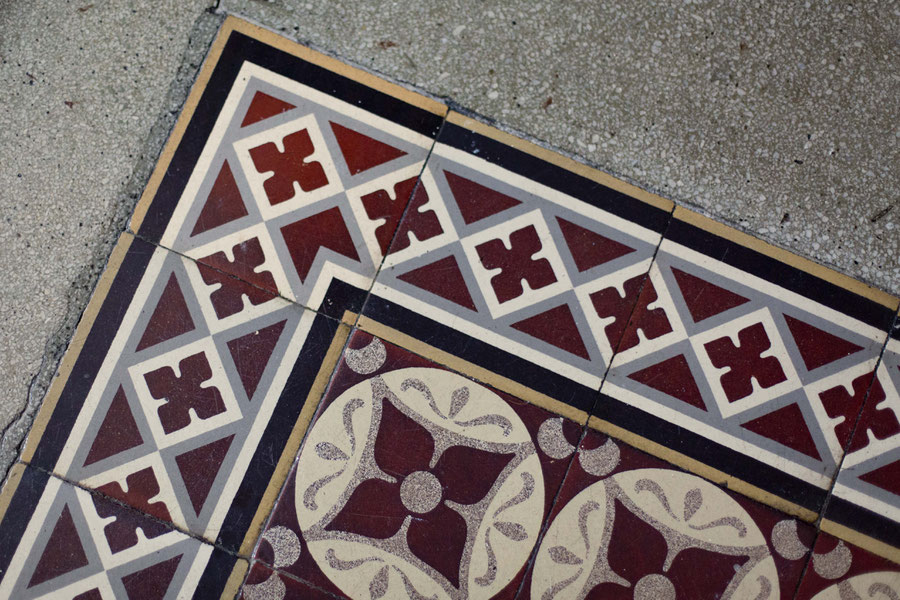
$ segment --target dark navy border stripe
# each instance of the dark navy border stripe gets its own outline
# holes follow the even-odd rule
[[[10,562],[21,540],[50,477],[49,474],[26,465],[25,469],[8,507],[3,520],[0,524],[0,580],[7,573]]]
[[[601,393],[594,416],[683,454],[771,493],[818,513],[823,506],[827,491],[761,462],[646,412]]]
[[[80,353],[72,369],[30,462],[49,471],[53,470],[63,447],[70,435],[73,426],[114,338],[120,327],[125,314],[156,247],[135,237],[116,274],[108,292],[85,340]]]
[[[597,397],[597,391],[577,383],[561,375],[467,335],[373,294],[368,296],[363,315],[382,324],[393,328],[462,359],[469,361],[583,411],[589,412]]]
[[[225,519],[216,543],[228,549],[237,552],[256,513],[259,503],[269,484],[274,470],[298,418],[339,325],[334,319],[318,314],[315,318],[306,340],[294,365],[263,435],[255,451]]]
[[[825,515],[826,519],[833,521],[900,549],[900,524],[882,515],[833,495],[829,500]]]
[[[199,600],[218,600],[222,594],[238,558],[217,548],[214,548],[204,571],[195,590],[193,598]]]
[[[663,232],[671,217],[671,212],[663,210],[522,151],[511,147],[501,142],[448,122],[438,137],[438,142],[457,148],[513,172],[571,196],[659,233]]]
[[[232,32],[226,44],[164,176],[138,232],[143,237],[157,243],[161,238],[231,88],[244,61],[248,61],[314,88],[431,138],[436,137],[443,121],[443,117],[430,112],[273,47],[239,32]]]
[[[678,219],[673,219],[666,233],[667,239],[692,249],[780,286],[857,319],[886,332],[890,329],[895,312],[883,305],[768,256]]]

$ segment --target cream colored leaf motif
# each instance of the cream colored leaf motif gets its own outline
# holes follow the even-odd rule
[[[689,521],[699,509],[702,505],[703,501],[702,493],[699,488],[693,488],[685,495],[683,512],[685,521]]]
[[[370,596],[371,600],[376,600],[385,596],[387,592],[389,583],[389,567],[385,564],[373,578],[369,586]]]
[[[508,538],[517,541],[521,541],[527,538],[528,535],[525,529],[521,524],[508,522],[498,522],[494,524],[495,528]]]
[[[347,460],[349,457],[340,449],[334,444],[330,442],[321,442],[316,445],[315,449],[318,456],[325,460]]]
[[[583,560],[564,547],[562,546],[554,546],[549,549],[549,554],[554,563],[574,565],[582,564]]]
[[[478,417],[465,422],[453,421],[458,425],[465,428],[484,425],[491,425],[499,427],[503,430],[503,436],[508,437],[512,430],[512,425],[507,418],[497,414],[491,414]]]
[[[331,568],[344,571],[354,569],[368,562],[384,562],[379,558],[373,557],[351,560],[343,560],[338,558],[333,548],[331,548],[326,551],[326,560]]]
[[[487,556],[487,563],[485,573],[479,577],[475,578],[475,582],[482,587],[487,587],[493,583],[497,574],[497,564],[496,555],[490,540],[490,535],[491,531],[489,528],[485,533],[485,537],[484,541],[485,545],[485,549]]]
[[[457,415],[465,406],[468,402],[469,398],[469,391],[468,387],[462,387],[453,391],[451,397],[451,404],[448,417],[454,419]]]

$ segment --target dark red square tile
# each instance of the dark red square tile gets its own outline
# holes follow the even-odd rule
[[[688,598],[790,598],[800,578],[814,534],[812,527],[672,466],[598,432],[589,430],[567,475],[520,598],[567,598],[665,600]]]
[[[876,545],[886,544],[893,548],[894,555],[900,559],[900,330],[896,330],[888,342],[873,381],[869,380],[870,386],[853,386],[854,396],[866,399],[858,420],[845,428],[848,436],[853,432],[825,514],[826,519],[855,530]],[[845,397],[850,393],[842,389],[840,396]]]
[[[367,598],[372,588],[389,597],[513,597],[544,520],[580,435],[580,427],[543,409],[492,389],[361,331],[354,333],[261,542],[256,558],[331,592]]]

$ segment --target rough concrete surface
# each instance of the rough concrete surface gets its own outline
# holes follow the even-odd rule
[[[0,2],[0,270],[3,279],[0,294],[0,480],[15,457],[111,249],[131,211],[221,19],[203,12],[209,3],[202,0],[167,0],[147,3]]]
[[[222,0],[220,7],[435,94],[583,158],[602,169],[769,240],[894,293],[900,292],[900,27],[900,2],[735,2],[728,0],[535,2],[531,0],[386,2],[369,0],[345,2]]]
[[[900,292],[900,43],[900,2],[735,3],[726,1],[651,2],[421,0],[403,3],[368,0],[219,0],[215,16],[206,10],[214,0],[34,2],[0,1],[0,268],[4,280],[0,290],[0,429],[0,476],[12,461],[113,243],[132,209],[223,13],[242,15],[336,56],[436,95],[640,185],[894,293]]]

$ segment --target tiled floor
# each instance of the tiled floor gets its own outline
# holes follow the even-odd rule
[[[433,101],[234,19],[227,20],[131,223],[112,256],[0,501],[0,598],[99,598],[654,598],[899,598],[900,586],[900,331],[894,329],[898,300],[453,111]]]

